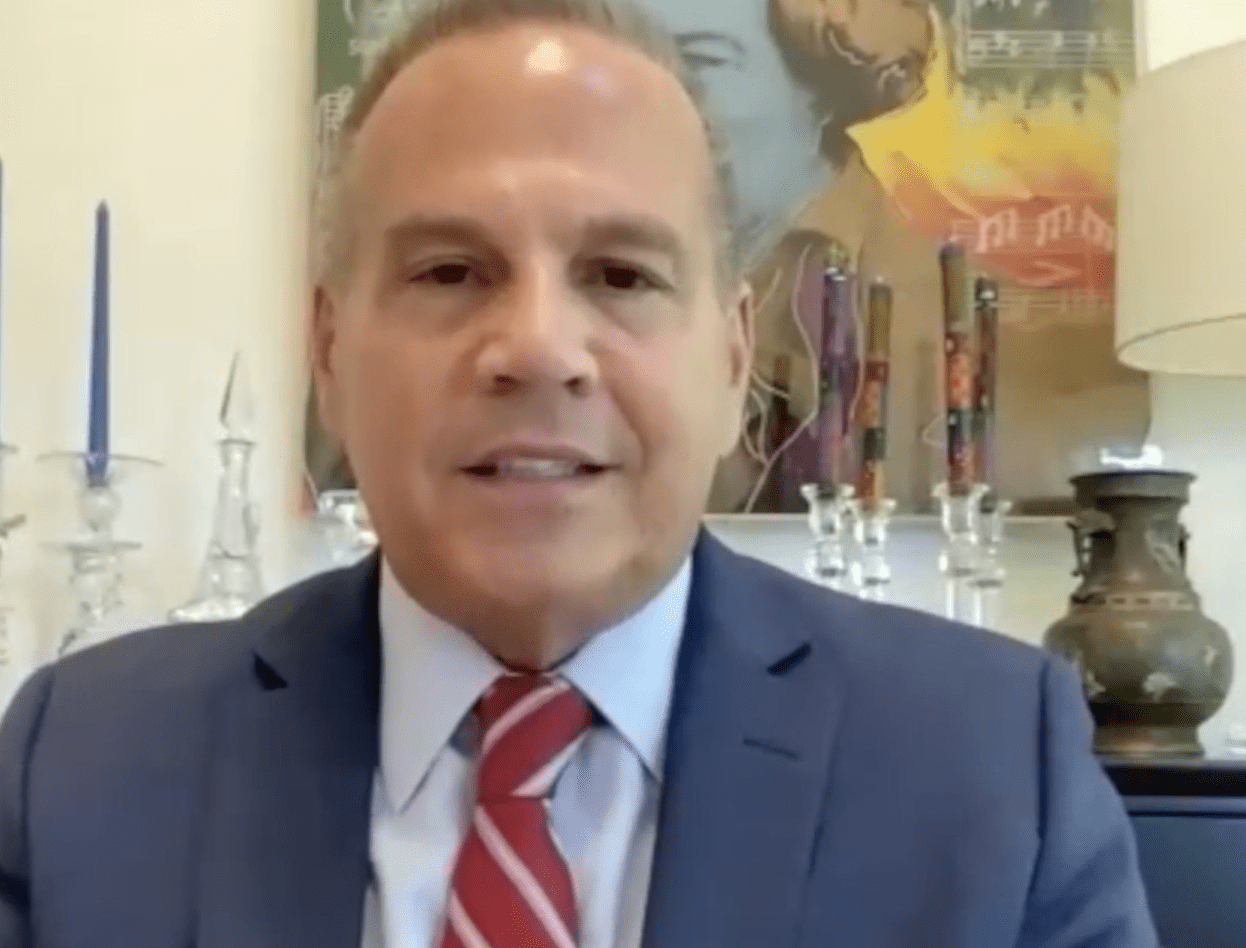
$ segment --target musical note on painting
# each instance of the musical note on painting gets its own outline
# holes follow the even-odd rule
[[[960,220],[953,223],[950,238],[973,248],[977,254],[1030,253],[1035,249],[1060,250],[1056,245],[1064,244],[1063,250],[1078,249],[1067,245],[1069,241],[1087,245],[1105,253],[1111,253],[1115,246],[1115,227],[1096,207],[1086,204],[1066,203],[1031,216],[1022,214],[1016,207],[982,218]]]
[[[983,219],[978,223],[977,253],[985,253],[1019,243],[1020,237],[1020,216],[1016,208],[1010,208],[1002,212]]]
[[[1083,209],[1080,232],[1080,236],[1087,242],[1106,251],[1111,252],[1115,246],[1115,228],[1092,208],[1088,206]]]
[[[1020,57],[1022,50],[1022,44],[1020,38],[1016,35],[1016,31],[995,31],[991,38],[991,48],[996,55],[1001,55],[1014,60]]]
[[[1038,247],[1045,247],[1050,242],[1057,241],[1074,232],[1074,213],[1071,205],[1065,204],[1037,216],[1036,220],[1038,228],[1036,243]]]

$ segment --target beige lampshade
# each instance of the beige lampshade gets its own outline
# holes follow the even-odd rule
[[[1122,114],[1118,220],[1116,344],[1122,362],[1144,370],[1201,375],[1246,375],[1246,46],[1244,42],[1205,52],[1142,75],[1126,101]]]

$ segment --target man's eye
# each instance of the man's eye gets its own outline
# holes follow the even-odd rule
[[[640,269],[625,264],[609,263],[602,263],[590,268],[589,281],[614,291],[629,292],[646,291],[660,288],[660,284],[656,279]]]
[[[458,285],[470,281],[474,276],[472,268],[467,263],[447,262],[418,271],[412,278],[412,282],[446,286]]]

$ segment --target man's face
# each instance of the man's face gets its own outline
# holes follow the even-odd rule
[[[823,65],[806,79],[829,102],[833,102],[841,125],[873,118],[906,103],[918,90],[933,41],[929,0],[770,0],[774,13],[783,24],[781,41],[799,48],[799,54]]]
[[[387,89],[358,135],[345,175],[355,251],[343,285],[319,289],[316,320],[316,380],[326,426],[343,441],[388,559],[402,582],[428,609],[509,651],[490,628],[502,623],[517,644],[503,657],[528,664],[556,659],[580,636],[634,608],[670,575],[692,543],[718,458],[735,446],[751,342],[750,316],[745,295],[725,302],[715,279],[710,160],[697,115],[674,79],[639,55],[591,33],[558,27],[519,25],[444,41],[412,62]],[[558,640],[535,658],[525,642],[533,637]]]

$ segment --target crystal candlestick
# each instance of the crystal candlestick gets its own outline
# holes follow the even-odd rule
[[[141,548],[138,542],[118,539],[115,534],[116,522],[122,508],[122,497],[118,488],[139,470],[158,467],[157,462],[132,456],[109,455],[106,459],[82,452],[58,452],[39,459],[69,473],[77,484],[77,505],[80,523],[77,535],[69,541],[52,544],[52,548],[68,555],[71,567],[69,583],[74,597],[73,611],[66,630],[56,647],[57,657],[105,638],[124,601],[122,564],[125,555]]]
[[[809,505],[808,522],[814,537],[814,543],[807,557],[806,568],[808,574],[816,581],[836,589],[843,589],[849,577],[850,570],[846,546],[848,534],[848,518],[854,491],[852,486],[825,487],[810,483],[802,486],[801,491]]]
[[[876,601],[885,601],[892,574],[887,558],[887,544],[889,524],[896,508],[896,502],[891,499],[867,501],[852,501],[850,507],[857,550],[856,559],[851,568],[853,582],[861,598]]]
[[[989,629],[999,630],[1001,618],[1001,602],[1007,574],[1002,551],[1007,517],[1012,508],[1012,502],[998,498],[993,492],[986,492],[983,497],[980,513],[980,528],[979,561],[973,583],[977,590],[980,610],[979,624]]]
[[[25,515],[8,515],[4,499],[4,470],[9,459],[16,449],[8,445],[0,444],[0,565],[2,567],[10,535],[25,523]],[[7,667],[13,662],[10,621],[12,608],[6,598],[0,600],[0,670]]]
[[[318,525],[327,545],[331,563],[337,567],[349,565],[372,551],[377,546],[377,538],[359,492],[352,489],[334,489],[322,491],[316,498]]]
[[[932,493],[940,505],[943,540],[940,556],[940,567],[945,579],[945,607],[947,616],[957,621],[979,624],[981,616],[981,596],[975,582],[980,561],[982,499],[987,490],[987,485],[975,483],[962,490],[952,491],[946,482],[938,485]]]
[[[237,353],[232,363],[220,411],[220,421],[226,435],[219,443],[221,463],[212,532],[195,591],[189,602],[171,611],[170,619],[180,622],[224,620],[241,616],[263,596],[262,570],[258,547],[259,527],[259,507],[252,497],[250,486],[250,464],[255,443],[250,437],[253,419],[253,405],[244,364]]]

